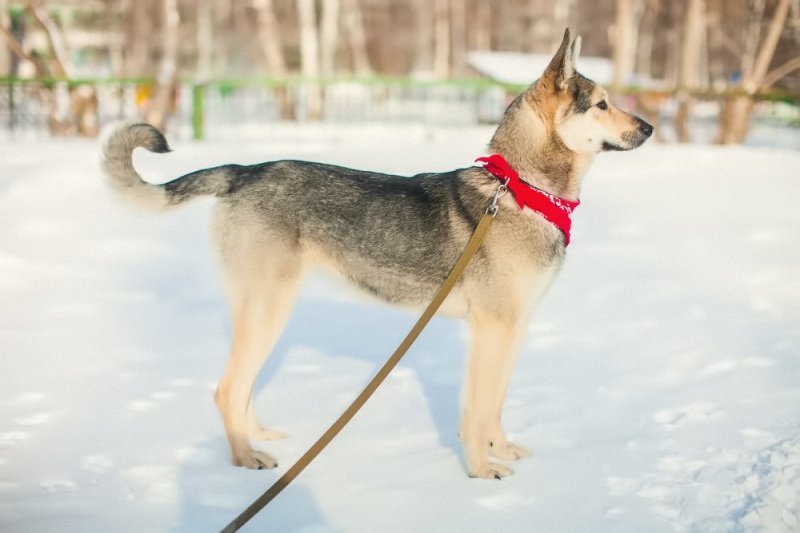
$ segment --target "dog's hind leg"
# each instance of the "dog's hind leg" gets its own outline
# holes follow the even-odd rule
[[[278,244],[267,251],[261,246],[241,246],[222,255],[230,291],[233,316],[233,337],[229,361],[216,393],[215,400],[223,418],[234,464],[256,469],[277,467],[277,461],[266,452],[253,450],[249,438],[280,438],[281,433],[261,428],[252,409],[253,386],[259,370],[271,350],[289,318],[302,273],[300,256],[294,251]]]

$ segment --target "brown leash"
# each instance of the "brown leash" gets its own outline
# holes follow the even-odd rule
[[[228,533],[237,531],[258,513],[298,476],[336,436],[364,405],[402,358],[437,311],[458,280],[485,238],[497,213],[497,201],[506,191],[505,185],[501,185],[493,196],[492,201],[480,221],[464,251],[445,281],[419,319],[393,354],[359,395],[345,411],[296,463],[263,494],[223,529],[221,533]]]

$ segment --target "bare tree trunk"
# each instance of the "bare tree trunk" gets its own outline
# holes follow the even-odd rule
[[[434,47],[434,71],[437,78],[446,79],[450,77],[450,62],[451,52],[449,0],[434,0],[435,20]]]
[[[54,90],[48,87],[42,87],[40,95],[48,111],[48,127],[51,133],[60,135],[77,133],[84,136],[95,137],[99,130],[97,113],[98,109],[96,90],[93,86],[86,84],[76,86],[70,85],[67,90],[69,97],[69,109],[60,109]],[[34,0],[28,0],[26,10],[43,30],[46,36],[50,58],[50,63],[46,65],[36,61],[38,75],[53,75],[60,78],[68,78],[71,65],[62,32],[46,10]]]
[[[357,76],[369,76],[373,73],[369,57],[367,51],[367,45],[366,34],[361,9],[357,0],[342,0],[342,5],[343,27],[346,32],[351,51],[353,70]]]
[[[616,16],[613,37],[614,73],[613,86],[617,88],[625,87],[630,81],[634,66],[635,40],[635,33],[633,9],[633,0],[616,0]]]
[[[215,17],[214,26],[219,29],[219,35],[218,40],[214,47],[213,54],[213,63],[215,72],[220,75],[227,75],[230,73],[229,60],[232,38],[231,24],[232,12],[232,8],[231,4],[233,0],[217,0],[217,7],[215,11]],[[258,9],[256,0],[254,6]]]
[[[1,47],[0,45],[0,76],[8,76],[12,75],[12,55],[11,48]],[[8,33],[10,36],[11,20],[9,16],[8,5],[8,0],[0,0],[0,32],[4,34]]]
[[[281,80],[285,79],[288,75],[279,23],[275,12],[272,0],[257,0],[254,4],[257,10],[258,34],[267,63],[268,76]],[[294,116],[292,93],[286,85],[278,85],[274,90],[279,109],[280,117],[284,120],[291,120]]]
[[[270,76],[278,78],[282,78],[286,77],[288,72],[286,65],[280,28],[274,9],[272,0],[256,0],[254,5],[257,9],[257,17],[259,36],[267,63],[267,69]]]
[[[108,29],[112,35],[116,35],[121,36],[125,34],[123,26],[123,20],[127,22],[129,19],[129,2],[125,0],[114,1],[109,0],[105,2],[105,10],[108,23]],[[125,64],[124,55],[124,39],[111,39],[108,45],[109,56],[112,75],[116,77],[123,77]]]
[[[652,64],[656,22],[658,18],[661,4],[660,0],[646,0],[638,33],[639,37],[636,55],[636,72],[649,80],[653,78]],[[636,96],[636,109],[655,128],[655,140],[659,142],[663,140],[661,132],[661,120],[660,116],[662,97],[656,94],[644,91]]]
[[[720,115],[720,129],[716,141],[721,144],[732,144],[741,143],[747,136],[754,106],[754,101],[751,95],[765,84],[771,62],[788,15],[789,5],[789,0],[779,0],[766,34],[752,62],[752,66],[748,71],[743,70],[740,86],[748,94],[737,94],[726,97]]]
[[[180,19],[177,4],[178,0],[163,0],[164,16],[164,24],[162,28],[163,50],[155,87],[152,97],[148,104],[145,114],[145,121],[151,124],[163,132],[166,126],[166,121],[172,105],[174,92],[176,88]]]
[[[452,71],[455,76],[459,77],[465,75],[467,63],[467,43],[466,0],[450,0],[451,39],[452,53]]]
[[[150,55],[153,44],[157,39],[153,30],[154,26],[151,14],[155,9],[154,5],[148,0],[132,0],[130,7],[130,21],[127,30],[125,57],[125,76],[142,76],[147,75],[150,64]]]
[[[493,19],[492,14],[491,3],[487,0],[477,0],[476,4],[475,17],[472,34],[474,35],[474,39],[473,44],[474,50],[481,51],[486,51],[491,50],[492,42],[492,25]]]
[[[321,61],[321,73],[324,78],[332,78],[336,73],[336,58],[339,40],[339,24],[341,7],[340,0],[325,0],[322,4],[321,37],[321,47],[320,51]]]
[[[551,29],[551,46],[553,49],[557,49],[563,38],[563,32],[565,28],[569,27],[569,20],[570,10],[572,6],[573,0],[560,0],[553,3],[553,11]]]
[[[797,56],[777,67],[768,73],[761,84],[764,89],[769,89],[779,80],[796,70],[800,69],[800,56]]]
[[[636,72],[651,78],[652,76],[652,63],[653,47],[655,32],[655,26],[658,18],[660,7],[660,0],[647,0],[644,10],[639,31],[639,36],[636,54]]]
[[[322,100],[321,89],[319,84],[320,72],[319,40],[315,5],[314,0],[297,0],[298,17],[300,28],[301,72],[306,81],[305,87],[307,91],[308,118],[315,121],[322,117]]]
[[[51,56],[51,60],[48,69],[55,76],[64,78],[68,77],[67,67],[68,59],[68,55],[63,37],[61,32],[46,10],[34,0],[27,0],[26,8],[29,13],[43,29],[48,42],[48,46]]]
[[[197,55],[196,76],[201,80],[207,80],[212,76],[213,72],[214,15],[213,11],[214,5],[212,0],[198,0],[197,7],[197,20],[196,27]]]
[[[689,0],[684,19],[684,33],[681,48],[681,60],[679,69],[679,91],[678,98],[679,102],[675,118],[678,142],[691,142],[690,122],[693,97],[687,92],[698,88],[698,72],[701,60],[701,49],[704,42],[704,36],[706,28],[705,15],[705,0]]]
[[[433,49],[434,19],[432,10],[430,8],[430,0],[414,0],[415,25],[414,23],[415,34],[413,73],[427,75],[433,71]]]

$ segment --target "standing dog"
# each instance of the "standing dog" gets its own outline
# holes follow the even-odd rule
[[[233,315],[233,336],[230,358],[215,395],[224,423],[234,464],[251,468],[272,468],[276,459],[251,447],[250,440],[283,438],[283,433],[261,427],[251,406],[255,378],[287,321],[304,272],[314,263],[326,264],[363,289],[391,303],[414,307],[427,304],[449,273],[501,182],[513,172],[525,189],[542,191],[558,205],[577,201],[584,174],[599,151],[636,149],[653,133],[651,125],[610,105],[603,89],[574,70],[581,43],[566,30],[562,44],[541,78],[511,103],[488,147],[509,165],[503,173],[474,167],[439,174],[429,173],[407,178],[303,161],[278,161],[249,166],[231,164],[193,172],[161,186],[144,182],[132,166],[132,151],[139,146],[158,153],[170,150],[159,131],[145,124],[126,125],[112,134],[105,149],[105,169],[112,187],[124,196],[146,206],[165,209],[202,195],[217,195],[212,231],[221,261]],[[531,313],[562,265],[568,234],[539,211],[523,206],[519,189],[499,200],[499,214],[485,242],[444,305],[443,312],[467,317],[470,330],[468,362],[463,390],[460,429],[469,476],[501,479],[513,471],[490,458],[508,461],[530,455],[526,449],[508,440],[501,425],[501,412],[508,385]]]

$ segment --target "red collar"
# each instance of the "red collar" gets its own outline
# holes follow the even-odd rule
[[[480,162],[486,170],[505,183],[514,196],[520,208],[528,207],[561,230],[565,237],[565,247],[570,243],[571,214],[581,201],[572,202],[552,195],[540,190],[521,180],[518,174],[501,155],[494,154],[490,156],[478,158],[475,162]]]

